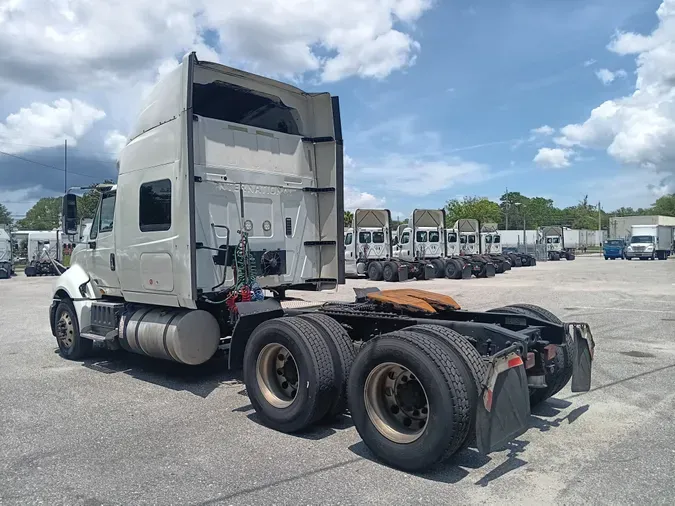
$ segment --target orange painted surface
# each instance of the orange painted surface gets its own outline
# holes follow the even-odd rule
[[[459,305],[452,297],[422,290],[405,288],[401,289],[387,290],[371,293],[367,295],[370,300],[384,304],[392,305],[397,308],[405,309],[430,313],[435,313],[440,310],[456,310],[461,309]]]

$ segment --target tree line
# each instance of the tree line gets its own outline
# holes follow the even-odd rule
[[[610,216],[654,215],[675,216],[675,193],[658,198],[650,208],[638,208],[624,207],[608,212],[600,208],[598,204],[589,203],[587,196],[576,205],[563,208],[556,207],[551,199],[540,197],[528,197],[518,192],[504,192],[498,203],[483,197],[467,197],[449,200],[445,206],[447,225],[451,226],[459,219],[467,218],[476,219],[483,223],[497,223],[500,229],[521,230],[525,227],[531,229],[549,225],[560,225],[578,229],[597,229],[599,217],[601,228],[608,229]],[[14,222],[7,207],[0,202],[0,226],[9,226],[21,230],[51,230],[59,227],[62,203],[62,197],[47,197],[39,200],[26,214],[24,218]],[[78,198],[78,219],[93,218],[98,203],[99,193],[90,189]],[[344,211],[345,226],[352,226],[353,216],[352,211]],[[111,184],[112,180],[105,180],[104,184]],[[394,221],[395,227],[400,222]]]
[[[675,216],[675,193],[658,198],[650,208],[640,208],[624,207],[608,212],[602,209],[599,204],[589,203],[587,195],[575,205],[563,208],[556,207],[551,199],[540,197],[528,197],[518,192],[505,192],[497,202],[477,196],[449,200],[445,206],[447,226],[451,226],[459,219],[477,219],[481,223],[497,223],[500,229],[516,230],[531,229],[549,225],[558,225],[578,229],[598,230],[599,220],[601,229],[609,229],[609,217],[643,215],[654,215]],[[352,226],[353,212],[345,211],[344,216],[345,226]]]

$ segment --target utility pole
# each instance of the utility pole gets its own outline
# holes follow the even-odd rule
[[[64,142],[64,194],[66,193],[68,189],[67,182],[67,139],[65,139]]]
[[[599,200],[598,205],[598,231],[601,231],[601,204]]]
[[[508,213],[510,205],[509,199],[508,196],[508,189],[506,186],[506,193],[505,191],[506,196],[505,207],[505,230],[508,230]]]

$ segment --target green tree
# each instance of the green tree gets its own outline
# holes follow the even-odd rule
[[[0,204],[0,225],[4,225],[8,226],[12,224],[13,222],[11,215],[7,207],[1,203]]]
[[[35,205],[27,212],[25,217],[17,222],[17,228],[24,230],[51,230],[59,227],[62,206],[62,197],[46,197],[37,201]]]
[[[675,216],[675,194],[672,194],[663,196],[656,200],[652,208],[653,214],[659,215],[670,216]]]
[[[344,211],[344,226],[347,227],[351,227],[353,223],[353,213],[350,211]]]
[[[457,199],[453,199],[447,202],[446,207],[446,218],[448,226],[452,226],[458,219],[475,219],[481,223],[499,223],[502,213],[499,204],[483,197],[464,197],[461,201]]]

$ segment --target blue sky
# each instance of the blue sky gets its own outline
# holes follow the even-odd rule
[[[506,190],[553,199],[560,206],[575,205],[585,194],[608,210],[622,206],[648,206],[662,193],[675,191],[672,183],[675,137],[675,113],[672,82],[665,70],[672,61],[674,0],[507,0],[388,0],[352,0],[316,2],[330,13],[283,10],[274,19],[250,18],[233,3],[204,0],[177,13],[158,13],[149,0],[129,2],[128,15],[135,23],[116,28],[102,7],[75,0],[73,11],[30,11],[30,3],[0,20],[0,45],[11,48],[0,59],[0,150],[31,161],[0,155],[0,200],[19,216],[40,196],[57,195],[63,187],[63,139],[70,139],[70,171],[72,185],[115,175],[114,156],[133,117],[139,96],[164,69],[176,64],[176,56],[194,48],[202,59],[216,60],[290,81],[310,91],[327,91],[340,96],[347,160],[347,206],[383,206],[403,215],[416,207],[440,207],[449,199],[471,194],[496,199]],[[29,38],[29,26],[49,26],[56,33],[51,40]],[[279,7],[269,0],[254,0],[260,6]],[[592,115],[601,104],[611,114]],[[634,98],[640,87],[649,100]]]

